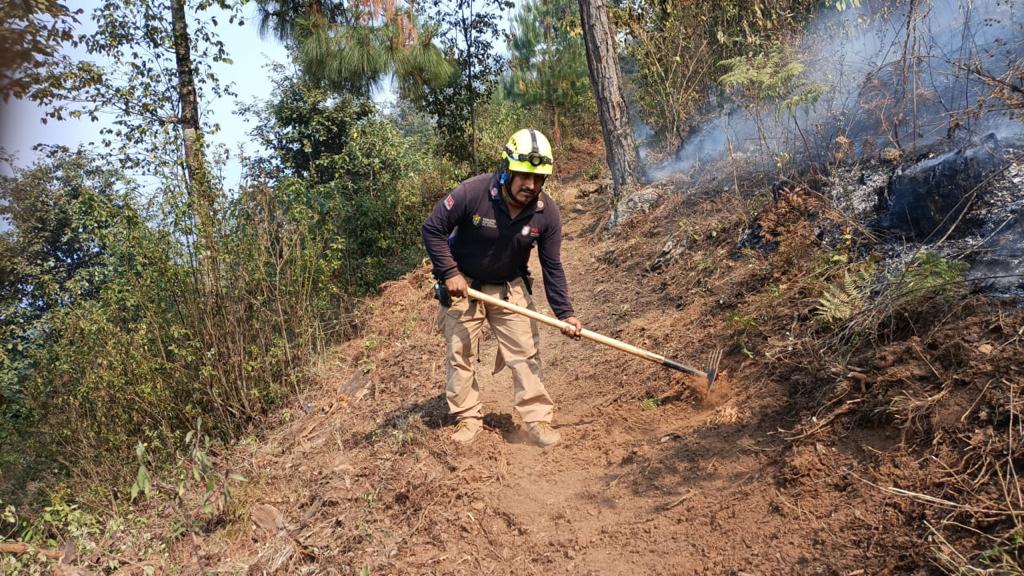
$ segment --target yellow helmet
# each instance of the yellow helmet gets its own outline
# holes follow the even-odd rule
[[[552,148],[547,138],[539,131],[532,128],[526,128],[518,131],[512,135],[502,152],[502,158],[507,164],[507,170],[518,172],[533,173],[545,175],[553,174],[553,157]]]

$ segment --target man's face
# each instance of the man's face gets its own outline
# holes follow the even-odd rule
[[[531,173],[511,172],[511,180],[509,186],[509,195],[513,203],[518,207],[522,207],[527,205],[533,201],[540,193],[543,187],[546,177],[545,175]]]

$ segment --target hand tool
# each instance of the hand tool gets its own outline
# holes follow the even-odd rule
[[[706,378],[709,392],[713,388],[718,374],[718,369],[722,356],[722,349],[716,349],[710,353],[707,364],[704,370],[699,370],[660,355],[583,328],[580,335],[584,338],[634,355],[660,364],[666,367],[692,375]],[[574,326],[565,322],[486,294],[469,287],[469,296],[475,299],[501,307],[505,309],[560,329]]]

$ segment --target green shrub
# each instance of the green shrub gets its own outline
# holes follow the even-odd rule
[[[527,110],[515,103],[503,100],[500,94],[495,94],[486,104],[479,109],[478,116],[477,153],[484,167],[488,170],[495,170],[501,158],[501,151],[511,135],[522,128],[533,127],[540,129],[545,128],[536,122],[536,118],[528,114]]]
[[[26,486],[52,486],[68,479],[77,483],[76,496],[95,502],[128,501],[139,467],[132,448],[145,442],[150,474],[156,476],[197,420],[205,422],[204,433],[216,440],[236,438],[280,400],[304,385],[306,369],[330,340],[350,336],[349,315],[357,297],[402,274],[422,259],[418,232],[432,194],[451,181],[422,141],[405,136],[370,103],[335,97],[302,85],[279,92],[270,121],[258,133],[272,143],[270,156],[250,161],[250,180],[236,196],[222,201],[217,226],[217,277],[211,286],[199,272],[186,195],[165,190],[158,196],[142,197],[136,185],[83,152],[63,152],[0,182],[0,213],[11,226],[0,233],[0,438],[0,498],[22,505],[41,495],[27,493]]]

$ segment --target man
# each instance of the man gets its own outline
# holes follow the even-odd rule
[[[515,406],[532,441],[543,448],[558,443],[561,435],[550,426],[554,405],[543,384],[537,322],[499,307],[470,299],[467,290],[470,286],[487,294],[535,310],[527,262],[533,248],[537,244],[547,299],[556,316],[568,324],[562,333],[578,339],[583,326],[574,315],[560,258],[561,224],[558,207],[542,190],[546,178],[553,170],[552,148],[545,136],[535,129],[523,129],[512,135],[502,153],[502,164],[496,174],[483,174],[465,181],[437,204],[421,229],[424,242],[433,265],[434,274],[452,300],[447,307],[442,289],[439,327],[445,335],[447,346],[447,373],[446,396],[451,414],[459,420],[451,438],[462,445],[473,441],[482,428],[482,409],[474,362],[483,321],[488,320],[499,346],[495,374],[507,365],[512,370]]]

